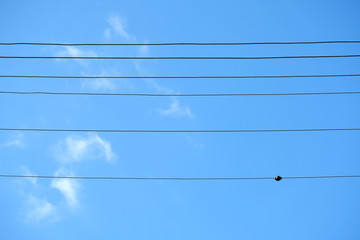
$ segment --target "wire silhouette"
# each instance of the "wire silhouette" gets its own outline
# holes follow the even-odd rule
[[[40,128],[0,128],[0,131],[25,131],[48,132],[92,132],[115,133],[244,133],[277,132],[316,132],[339,131],[359,131],[360,128],[325,128],[303,129],[244,129],[214,130],[169,130],[139,129],[133,130],[135,129],[62,129]]]
[[[62,43],[40,42],[6,42],[0,43],[0,45],[41,45],[64,46],[160,46],[193,45],[197,46],[206,45],[231,45],[229,46],[236,45],[292,45],[315,44],[347,44],[360,43],[360,41],[356,40],[335,40],[333,41],[311,41],[277,42],[179,42],[157,43]]]
[[[0,94],[6,94],[29,95],[69,95],[92,96],[128,96],[151,97],[223,97],[246,96],[293,96],[316,95],[341,95],[360,94],[360,92],[306,92],[284,93],[220,93],[188,94],[168,94],[146,93],[109,93],[87,92],[56,92],[34,91],[29,92],[19,91],[0,91]]]
[[[87,79],[85,78],[94,79],[108,78],[111,79],[135,79],[150,78],[163,79],[161,78],[168,79],[208,79],[206,78],[215,79],[241,79],[264,78],[314,78],[337,77],[356,77],[360,76],[360,74],[323,74],[321,75],[251,75],[245,76],[247,75],[229,76],[67,76],[45,75],[0,75],[0,78],[53,78],[58,79],[56,78],[72,79],[70,78],[77,79]]]
[[[120,56],[0,56],[0,59],[72,59],[95,60],[257,60],[280,59],[302,59],[313,58],[311,59],[320,58],[351,58],[360,57],[360,54],[352,54],[348,55],[314,55],[292,56],[264,56],[244,57],[230,56],[224,57],[218,56],[220,57],[213,56],[209,57],[203,56],[205,57],[199,56],[173,56],[175,57],[168,56],[160,57],[154,56],[154,57]]]
[[[278,181],[282,179],[314,179],[345,178],[360,178],[360,175],[344,175],[322,176],[304,176],[282,177],[278,176],[274,177],[124,177],[90,176],[63,176],[29,175],[19,175],[5,174],[1,174],[0,177],[7,178],[32,178],[55,179],[71,179],[94,180],[159,180],[182,181],[211,181],[222,180],[220,181],[226,180],[230,181],[239,180],[270,180],[274,179]]]

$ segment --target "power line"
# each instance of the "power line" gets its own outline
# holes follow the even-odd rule
[[[292,56],[269,56],[247,57],[215,57],[187,56],[181,57],[183,56],[167,57],[169,56],[161,57],[152,57],[120,56],[0,56],[0,59],[72,59],[95,60],[257,60],[280,59],[295,59],[318,58],[347,58],[360,57],[360,54],[352,54],[350,55],[314,55]]]
[[[159,180],[182,181],[203,181],[232,180],[230,181],[237,180],[269,180],[274,179],[277,181],[284,179],[317,179],[324,178],[322,179],[337,178],[359,178],[360,175],[345,175],[339,176],[341,175],[325,176],[306,176],[282,177],[278,176],[274,177],[115,177],[93,176],[56,176],[34,175],[21,175],[1,174],[0,177],[9,178],[32,178],[55,179],[71,179],[94,180]]]
[[[266,78],[312,78],[335,77],[356,77],[360,76],[360,74],[324,74],[320,75],[251,75],[245,76],[247,75],[233,76],[66,76],[44,75],[0,75],[0,78],[45,78],[76,79],[87,79],[85,78],[94,79],[108,78],[111,79],[133,79],[152,78],[163,79],[161,78],[168,79],[208,79],[206,78],[214,79],[221,79],[221,78],[225,79],[229,78],[233,79],[237,79]]]
[[[179,42],[157,43],[65,43],[33,42],[12,42],[0,43],[0,45],[41,45],[62,46],[161,46],[192,45],[196,45],[194,46],[201,45],[242,45],[288,45],[311,44],[345,44],[360,43],[360,41],[354,40],[340,40],[336,41],[305,41],[283,42]]]
[[[0,91],[0,94],[6,94],[29,95],[71,95],[94,96],[128,96],[151,97],[214,97],[249,96],[292,96],[315,95],[339,95],[360,94],[360,92],[307,92],[285,93],[216,93],[194,94],[168,94],[146,93],[106,93],[84,92],[46,92],[42,91],[38,92],[10,91]]]
[[[282,177],[284,179],[311,179],[328,178],[359,178],[360,176],[360,175],[336,175],[338,176],[334,175],[336,176],[304,176]]]
[[[245,133],[268,132],[314,132],[337,131],[359,131],[360,128],[327,128],[305,129],[241,129],[219,130],[143,130],[139,129],[135,130],[131,129],[130,130],[122,129],[60,129],[38,128],[0,128],[0,131],[26,131],[49,132],[92,132],[115,133]]]
[[[192,180],[190,181],[199,180],[203,181],[206,180],[247,180],[266,179],[274,179],[271,177],[265,177],[243,178],[239,178],[235,177],[233,178],[195,178],[173,177],[94,177],[72,176],[47,176],[27,175],[0,175],[0,177],[24,178],[40,178],[59,179],[57,178],[64,179],[76,179],[97,180]]]

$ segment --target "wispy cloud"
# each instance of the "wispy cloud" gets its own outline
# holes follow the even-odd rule
[[[189,106],[183,106],[180,102],[180,101],[174,98],[173,98],[172,102],[168,108],[164,109],[157,109],[157,112],[162,115],[165,116],[178,118],[183,117],[190,118],[194,118],[194,115]],[[177,92],[176,91],[168,87],[162,85],[158,83],[155,79],[147,78],[146,77],[145,81],[148,85],[156,91],[160,93],[167,94],[174,94]],[[137,70],[140,75],[148,75],[148,72],[144,70],[142,66],[140,61],[135,61],[134,64]],[[138,53],[139,55],[143,55],[144,56],[149,55],[149,50],[147,46],[142,46],[144,47],[139,48]]]
[[[26,185],[22,184],[24,189],[20,191],[20,195],[24,197],[26,206],[25,211],[26,220],[32,222],[54,221],[60,219],[60,213],[63,213],[67,209],[77,210],[79,206],[78,195],[78,191],[80,188],[80,184],[76,180],[72,179],[53,179],[50,186],[31,181],[32,185]],[[48,198],[51,194],[51,188],[58,190],[61,194],[64,200],[64,201],[49,201]],[[62,175],[67,176],[72,176],[72,173],[63,169],[65,168],[61,168],[55,172],[53,176],[58,176]],[[28,172],[25,174],[33,175],[37,175],[31,172],[28,168],[22,166],[22,172]],[[65,201],[65,205],[61,203]]]
[[[25,166],[22,166],[18,169],[20,169],[20,171],[23,175],[30,176],[37,176],[37,174],[31,171]],[[28,181],[34,186],[38,185],[37,184],[37,178],[25,178],[24,180]]]
[[[64,46],[64,48],[56,53],[55,56],[60,57],[62,56],[67,57],[79,57],[84,56],[93,57],[97,57],[98,55],[95,51],[91,50],[87,50],[81,49],[77,47],[71,46]],[[87,62],[81,59],[75,59],[75,61],[85,66],[88,64]],[[57,61],[64,61],[64,59],[57,59]]]
[[[171,103],[169,107],[165,109],[157,109],[157,112],[162,115],[165,116],[178,118],[183,117],[190,118],[194,118],[194,115],[189,106],[183,106],[180,102],[180,101],[174,98]],[[155,90],[160,93],[167,94],[174,94],[177,92],[172,89],[168,87],[166,87],[160,84],[156,81],[154,79],[148,78],[149,79],[145,79],[145,81],[149,86]],[[144,74],[144,71],[140,65],[140,63],[135,63],[137,70],[140,74]]]
[[[112,36],[111,29],[108,28],[104,30],[104,33],[105,39],[109,41],[110,40]]]
[[[87,89],[99,91],[112,91],[117,89],[118,87],[114,81],[110,79],[106,78],[99,78],[97,79],[87,79],[87,81],[83,81],[82,86]]]
[[[22,197],[24,198],[25,202],[24,214],[25,216],[24,220],[32,223],[36,223],[44,221],[52,221],[57,220],[59,216],[58,207],[49,201],[47,199],[44,195],[46,195],[46,187],[42,186],[37,183],[36,178],[27,178],[16,181],[18,185],[23,187],[19,192]],[[20,172],[25,175],[31,175],[36,176],[37,174],[29,170],[26,166],[20,167]],[[31,185],[25,184],[23,183],[31,183]]]
[[[3,146],[8,147],[20,147],[24,146],[23,142],[19,139],[15,139],[17,140],[12,140],[5,143]]]
[[[53,221],[57,219],[58,218],[57,209],[54,205],[45,199],[43,199],[36,197],[32,195],[29,195],[27,199],[28,211],[26,215],[26,219],[31,222],[38,222],[46,219],[49,220]]]
[[[62,54],[62,56],[78,57],[81,56],[97,56],[96,52],[91,50],[85,50],[72,46],[67,46],[63,47],[66,48],[63,50],[58,52],[59,55]]]
[[[66,139],[61,141],[55,146],[54,151],[55,157],[64,163],[70,163],[79,162],[90,159],[104,159],[109,162],[116,160],[116,155],[113,151],[110,143],[100,137],[96,134],[90,134],[86,137],[74,136],[76,135],[66,137]]]
[[[105,37],[109,40],[111,37],[111,32],[113,32],[123,38],[128,41],[136,41],[136,38],[127,32],[125,28],[124,19],[121,18],[117,15],[112,15],[107,18],[107,22],[110,24],[111,28],[112,29],[106,29],[104,33]]]
[[[106,39],[108,40],[112,37],[112,33],[114,33],[128,41],[137,42],[136,37],[129,33],[125,28],[124,19],[117,15],[112,15],[107,18],[107,22],[110,24],[111,28],[105,29],[104,34]],[[180,117],[193,118],[195,117],[191,110],[189,106],[183,106],[178,99],[174,99],[170,105],[167,109],[157,109],[158,113],[164,116],[180,118]],[[145,81],[150,87],[155,89],[158,92],[168,94],[174,93],[175,91],[167,87],[163,86],[158,83],[153,79],[145,79]],[[112,89],[113,85],[105,79],[93,83],[92,87],[97,88],[101,90],[102,86],[105,90]],[[147,75],[148,73],[144,68],[141,60],[132,61],[139,75]],[[144,45],[137,48],[137,56],[150,56],[150,51],[149,46]]]
[[[192,146],[196,149],[201,149],[205,147],[206,146],[202,143],[200,143],[190,136],[188,136],[188,140],[190,145]]]
[[[165,109],[158,109],[158,112],[163,115],[165,116],[176,117],[183,117],[192,118],[194,117],[192,112],[189,107],[185,106],[181,106],[178,100],[174,99],[170,105],[169,108]]]
[[[97,91],[113,91],[119,89],[129,89],[133,88],[133,86],[131,82],[130,83],[128,79],[122,78],[124,79],[102,78],[98,78],[94,79],[86,79],[82,81],[82,87],[86,89]],[[84,76],[122,76],[122,75],[116,68],[110,69],[112,68],[108,69],[102,69],[99,74],[93,75],[95,74],[91,74],[84,72],[81,74]]]
[[[77,190],[78,190],[80,186],[78,182],[77,182],[73,179],[54,179],[51,184],[51,188],[52,187],[60,191],[64,197],[68,206],[71,208],[76,208],[78,205],[78,197]],[[64,175],[69,176],[73,175],[68,173],[65,170],[61,168],[55,174],[55,176]]]
[[[25,145],[24,139],[23,138],[23,134],[19,133],[15,134],[13,134],[10,138],[9,140],[2,144],[0,144],[0,147],[24,147]]]
[[[150,52],[149,47],[150,46],[144,45],[143,45],[139,47],[138,50],[138,56],[148,56]]]

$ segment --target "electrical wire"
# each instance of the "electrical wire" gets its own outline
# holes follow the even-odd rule
[[[119,56],[0,56],[0,59],[72,59],[95,60],[257,60],[280,59],[290,59],[323,58],[349,58],[360,57],[360,54],[351,54],[349,55],[314,55],[292,56],[275,56],[241,57],[230,57],[232,56],[224,57],[218,57],[214,56],[210,57],[188,56],[184,56],[167,57],[169,56],[161,57],[151,57]]]
[[[314,132],[337,131],[359,131],[360,128],[326,128],[304,129],[241,129],[219,130],[143,130],[139,129],[135,130],[131,129],[130,130],[122,129],[61,129],[39,128],[0,128],[0,131],[26,131],[49,132],[92,132],[115,133],[245,133],[268,132]]]
[[[243,178],[239,178],[235,177],[231,178],[195,178],[189,177],[191,178],[177,177],[93,177],[71,176],[48,176],[28,175],[0,175],[0,177],[24,178],[41,178],[58,179],[56,178],[63,179],[76,179],[97,180],[192,180],[190,181],[197,180],[246,180],[267,179],[274,179],[271,177],[265,177]]]
[[[1,174],[0,177],[7,178],[32,178],[55,179],[71,179],[94,180],[159,180],[182,181],[200,181],[233,180],[270,180],[275,179],[280,176],[275,177],[114,177],[92,176],[87,177],[85,176],[55,176],[33,175],[21,175]],[[280,177],[280,181],[282,179],[317,179],[324,178],[322,179],[337,178],[360,178],[360,175],[343,175],[341,176],[337,175],[332,176],[306,176],[284,177]]]
[[[42,42],[44,43],[36,42],[8,42],[0,43],[0,45],[40,45],[63,46],[165,46],[188,45],[287,45],[310,44],[345,44],[360,43],[360,41],[356,40],[338,40],[336,41],[305,41],[283,42],[211,42],[186,42],[152,43],[56,43]]]
[[[128,96],[151,97],[223,97],[246,96],[293,96],[316,95],[341,95],[360,94],[360,92],[307,92],[285,93],[216,93],[194,94],[168,94],[146,93],[106,93],[84,92],[50,92],[38,91],[34,92],[14,91],[0,91],[0,94],[6,94],[29,95],[69,95],[92,96]]]
[[[282,177],[284,179],[311,179],[328,178],[359,178],[360,176],[360,175],[336,175],[334,176],[304,176]]]
[[[234,79],[240,79],[263,78],[313,78],[336,77],[356,77],[360,76],[360,74],[323,74],[321,75],[251,75],[245,76],[247,75],[239,76],[67,76],[45,75],[0,75],[0,78],[53,78],[58,79],[56,78],[65,79],[87,79],[85,78],[94,79],[100,79],[104,78],[115,79],[145,79],[149,78],[164,79],[208,79],[206,78],[215,79],[225,79],[229,78]]]

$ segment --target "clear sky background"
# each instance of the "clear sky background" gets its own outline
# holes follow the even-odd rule
[[[294,239],[360,239],[360,179],[337,179],[225,181],[194,182],[154,181],[92,181],[4,179],[0,180],[0,239],[182,239]],[[270,177],[277,176],[348,175],[360,173],[360,132],[206,133],[111,133],[93,134],[81,133],[4,132],[0,133],[0,174],[17,174],[140,177]],[[0,7],[1,42],[137,43],[168,42],[246,42],[281,41],[360,40],[360,18],[358,1],[279,1],[107,1],[1,1]],[[0,127],[19,128],[102,129],[252,129],[351,128],[360,127],[359,95],[183,98],[177,97],[151,98],[141,97],[0,95]],[[213,75],[263,75],[342,74],[359,73],[360,58],[336,59],[234,60],[133,60],[54,60],[0,59],[0,74],[19,75],[116,75],[120,76]],[[269,93],[294,92],[360,91],[360,78],[266,79],[1,79],[1,91],[39,91],[145,93]],[[65,56],[260,56],[360,54],[360,44],[318,45],[237,46],[93,47],[0,46],[1,55]]]

